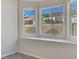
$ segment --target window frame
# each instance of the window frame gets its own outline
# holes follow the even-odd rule
[[[41,8],[39,12],[40,14],[40,19],[39,17],[40,21],[40,24],[39,22],[40,26],[40,31],[41,29],[40,33],[40,37],[52,38],[59,39],[66,39],[65,34],[66,36],[66,29],[67,25],[66,27],[65,16],[66,16],[65,12],[66,14],[65,9],[65,4],[60,4],[62,5],[58,5],[50,7]],[[63,37],[55,36],[50,35],[52,34],[46,34],[42,33],[42,24],[41,15],[41,11],[42,9],[53,8],[57,8],[58,7],[62,7],[63,9],[63,11],[64,15],[63,13],[64,20],[63,33]]]
[[[23,27],[22,31],[24,36],[30,36],[28,37],[33,36],[38,36],[38,32],[37,21],[38,21],[37,18],[37,9],[33,8],[23,8]],[[35,16],[35,29],[36,33],[30,33],[32,32],[25,33],[24,30],[24,10],[26,9],[31,10],[35,10],[36,15]]]
[[[71,21],[72,16],[71,13],[72,15],[71,9],[72,11],[72,6],[71,8],[72,3],[71,1],[69,10],[70,12],[70,32],[71,30],[70,35],[72,39],[77,39],[77,35],[75,36],[76,35],[72,35],[72,19]],[[77,18],[77,13],[76,16]],[[76,11],[77,11],[77,10],[76,9]],[[76,21],[77,21],[77,20],[76,19]]]
[[[22,29],[23,33],[22,38],[32,39],[33,38],[36,40],[42,40],[44,38],[45,41],[57,41],[57,42],[60,41],[58,42],[62,41],[60,42],[65,41],[63,42],[68,41],[69,41],[73,43],[76,43],[77,39],[76,41],[77,38],[75,37],[74,39],[70,34],[70,30],[71,32],[70,25],[72,25],[67,23],[70,23],[70,16],[69,11],[70,13],[70,7],[69,9],[70,5],[71,4],[65,4],[67,3],[59,5],[58,5],[50,7],[44,7],[46,8],[50,8],[59,7],[63,7],[64,9],[64,27],[63,25],[64,31],[63,30],[64,34],[63,38],[61,37],[59,37],[55,36],[57,37],[50,35],[52,36],[48,35],[42,35],[41,30],[40,32],[41,28],[41,25],[40,24],[42,23],[40,19],[40,16],[41,12],[40,14],[40,9],[38,13],[37,9],[33,8],[23,8],[23,14],[22,12],[23,16],[23,29]],[[36,24],[35,26],[36,28],[36,33],[24,33],[24,30],[23,32],[24,26],[24,9],[31,9],[36,11]],[[39,16],[38,16],[37,16],[38,14],[39,13]],[[69,18],[68,16],[69,14]],[[37,17],[38,17],[39,17],[38,19]],[[42,7],[42,9],[43,9],[43,8]],[[66,19],[68,20],[65,20]],[[45,39],[46,37],[46,40]],[[55,39],[56,39],[57,40],[55,40]]]
[[[68,40],[76,43],[77,41],[77,36],[72,36],[71,31],[72,33],[72,29],[71,16],[71,8],[70,10],[71,6],[71,3],[65,5],[66,7],[66,16],[67,14],[66,19],[67,19],[66,28],[67,26],[66,33],[66,39]]]

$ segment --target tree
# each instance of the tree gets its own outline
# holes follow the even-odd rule
[[[42,21],[44,21],[48,24],[51,24],[55,22],[53,20],[49,18],[51,16],[48,14],[43,14],[42,17],[42,19],[46,19]]]
[[[49,14],[43,14],[41,19],[45,19],[46,20],[42,20],[46,22],[46,24],[52,24],[52,30],[51,28],[52,32],[50,33],[57,34],[58,32],[59,31],[53,28],[53,23],[55,23],[52,17],[51,20],[49,17],[51,17]],[[53,13],[56,15],[57,15],[57,13]],[[49,30],[48,32],[50,32]]]

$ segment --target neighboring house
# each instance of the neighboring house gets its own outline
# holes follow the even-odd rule
[[[74,15],[71,17],[72,23],[77,23],[77,18],[76,17],[78,16]]]
[[[76,10],[72,10],[71,15],[72,13],[71,17],[72,23],[77,23],[77,11]]]
[[[36,17],[34,16],[30,16],[28,17],[24,17],[24,19],[25,25],[30,24],[28,25],[35,24]]]
[[[47,19],[55,21],[53,22],[60,21],[64,21],[63,12],[57,12],[53,14],[51,18],[51,16],[49,17],[44,17],[43,19],[43,23],[47,23],[44,21]]]

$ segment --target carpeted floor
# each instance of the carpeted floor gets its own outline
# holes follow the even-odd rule
[[[0,58],[3,59],[39,59],[31,56],[30,56],[23,54],[19,53],[15,53],[15,54],[10,55],[6,57]]]

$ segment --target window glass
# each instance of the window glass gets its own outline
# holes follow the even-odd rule
[[[23,29],[24,33],[35,33],[36,31],[35,22],[36,24],[36,11],[33,9],[26,9],[22,10],[24,11],[24,31]]]
[[[52,13],[52,8],[46,8],[48,9],[43,9],[41,12],[42,25],[42,33],[49,33],[53,30],[50,29],[52,26],[51,22],[52,23],[51,11]]]
[[[54,7],[56,8],[51,8],[41,9],[41,13],[42,27],[42,33],[46,34],[50,34],[54,35],[63,36],[64,32],[63,33],[64,29],[64,8],[62,7]]]
[[[71,10],[70,8],[71,12],[71,28],[72,28],[71,32],[72,36],[76,36],[77,34],[77,0],[72,0],[71,3]]]

